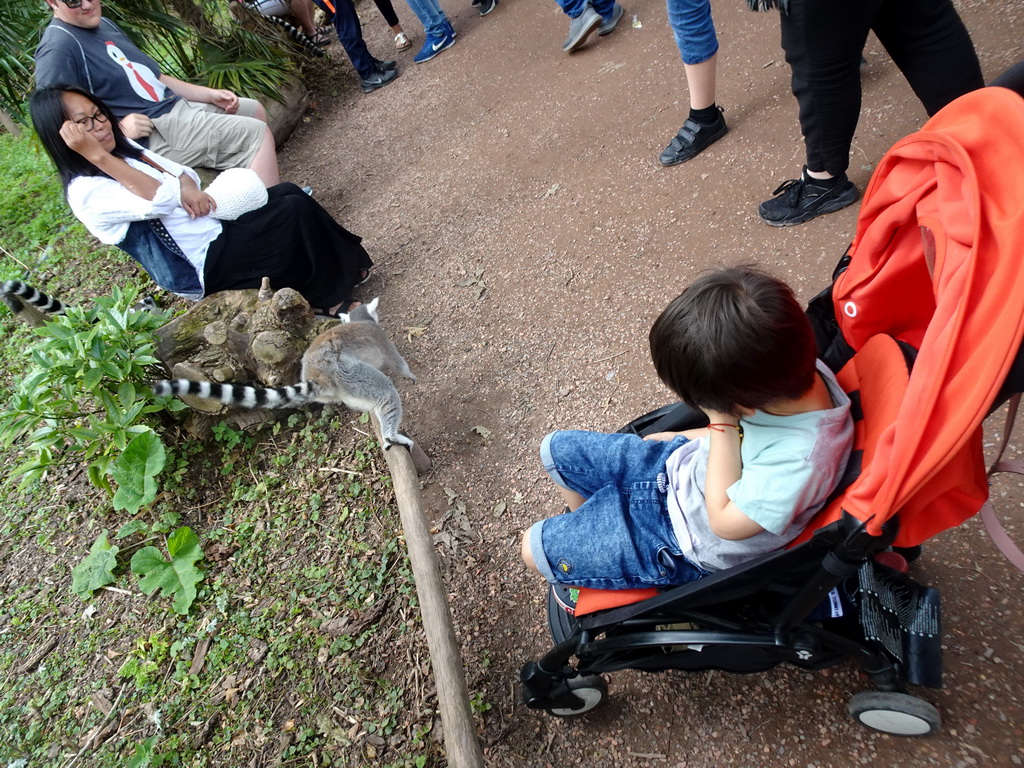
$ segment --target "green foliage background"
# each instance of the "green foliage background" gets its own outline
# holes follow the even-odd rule
[[[260,20],[253,14],[243,14],[239,23],[224,0],[103,0],[103,14],[117,23],[140,48],[159,62],[166,73],[180,79],[220,88],[228,88],[244,96],[278,98],[281,87],[296,71],[301,49],[290,45],[275,26]],[[0,107],[23,123],[26,117],[24,104],[33,83],[33,56],[43,29],[53,16],[42,0],[3,0],[0,4]]]

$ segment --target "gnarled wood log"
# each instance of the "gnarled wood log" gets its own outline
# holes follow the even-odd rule
[[[224,382],[228,381],[273,387],[293,384],[299,381],[302,357],[313,338],[336,321],[315,317],[308,303],[298,292],[288,288],[273,292],[265,279],[262,288],[217,293],[205,298],[157,331],[158,340],[156,354],[167,367],[173,377]],[[277,418],[273,411],[229,408],[216,403],[185,397],[186,402],[201,414],[190,414],[185,425],[192,432],[206,432],[215,421],[226,420],[241,428]]]

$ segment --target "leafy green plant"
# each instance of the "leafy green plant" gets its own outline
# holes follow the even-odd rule
[[[166,320],[162,314],[131,311],[135,292],[115,289],[112,296],[97,299],[94,309],[73,308],[36,331],[43,339],[31,349],[32,369],[19,384],[6,410],[0,413],[0,445],[7,449],[17,441],[28,458],[11,473],[23,478],[23,487],[62,462],[86,461],[90,482],[112,494],[115,508],[135,512],[153,501],[158,491],[156,480],[166,461],[163,445],[153,426],[155,412],[182,409],[185,404],[175,401],[154,402],[145,382],[148,367],[159,362],[154,355],[157,328]],[[115,495],[109,478],[119,484]]]
[[[127,768],[159,768],[164,765],[171,763],[172,755],[158,752],[154,752],[156,745],[160,738],[160,734],[156,734],[136,746],[135,750],[127,763]]]
[[[197,537],[189,527],[183,525],[167,538],[168,561],[157,547],[146,547],[135,553],[130,562],[131,570],[141,576],[140,587],[145,594],[152,595],[159,589],[164,597],[174,595],[173,610],[182,615],[187,614],[197,594],[196,585],[204,576],[203,571],[194,564],[204,556]]]
[[[72,591],[84,600],[88,600],[96,590],[115,581],[113,571],[116,566],[116,557],[120,548],[108,542],[108,530],[103,531],[91,548],[90,553],[85,559],[72,569]]]

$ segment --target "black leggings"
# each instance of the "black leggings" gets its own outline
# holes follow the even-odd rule
[[[978,58],[965,27],[950,0],[789,0],[789,13],[781,15],[782,45],[792,72],[792,90],[799,104],[799,122],[804,136],[809,170],[841,175],[849,166],[849,154],[861,107],[860,61],[869,30],[874,32],[931,116],[955,98],[984,85]]]
[[[399,20],[396,12],[392,4],[391,0],[374,0],[375,4],[389,26],[392,27],[399,25]]]

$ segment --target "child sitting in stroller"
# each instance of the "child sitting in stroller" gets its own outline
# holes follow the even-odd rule
[[[522,555],[527,565],[554,584],[614,590],[671,586],[686,583],[782,547],[794,539],[826,501],[842,476],[854,440],[849,399],[817,355],[812,328],[788,285],[752,266],[740,266],[712,271],[701,276],[661,313],[649,335],[652,358],[659,378],[691,407],[703,411],[711,421],[705,429],[658,433],[642,439],[636,435],[557,430],[545,437],[541,446],[541,460],[569,508],[566,513],[534,524],[522,537]]]

